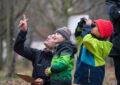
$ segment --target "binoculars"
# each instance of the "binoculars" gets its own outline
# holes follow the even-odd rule
[[[84,17],[82,18],[81,18],[80,22],[78,24],[81,28],[86,24],[86,20],[88,20]],[[91,28],[96,27],[96,25],[92,20]]]

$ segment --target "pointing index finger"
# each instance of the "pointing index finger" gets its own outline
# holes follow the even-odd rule
[[[26,15],[24,13],[23,18],[23,20],[26,21]]]

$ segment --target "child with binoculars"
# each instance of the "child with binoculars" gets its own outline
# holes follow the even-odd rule
[[[78,55],[76,65],[76,70],[74,76],[74,83],[82,85],[102,85],[104,79],[105,71],[105,62],[103,58],[106,58],[108,56],[110,51],[112,47],[112,43],[108,41],[107,42],[107,38],[109,38],[113,31],[113,26],[111,22],[106,20],[100,19],[92,21],[92,20],[84,18],[82,18],[80,22],[78,24],[75,32],[75,36],[79,46],[78,53]]]

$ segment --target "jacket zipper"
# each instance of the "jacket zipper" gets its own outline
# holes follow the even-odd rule
[[[89,67],[88,79],[88,83],[90,83],[90,69]]]

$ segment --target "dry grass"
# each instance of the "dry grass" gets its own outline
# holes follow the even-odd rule
[[[5,76],[5,70],[1,71],[0,72],[0,85],[30,85],[30,83],[28,83],[16,76],[15,76],[12,78],[7,78],[3,77]],[[104,81],[103,85],[116,85],[116,81],[114,73],[114,68],[112,67],[106,67],[106,72]],[[29,69],[17,69],[17,72],[23,73],[29,75],[31,75],[32,69],[33,68]],[[73,85],[75,85],[74,83]]]
[[[15,75],[14,74],[12,78],[6,78],[5,75],[5,69],[2,71],[0,71],[0,85],[32,85],[30,83],[26,82],[17,76]],[[30,75],[31,77],[32,71],[31,67],[30,69],[26,69],[20,68],[19,70],[18,68],[16,72],[18,73],[22,73],[28,75]]]

